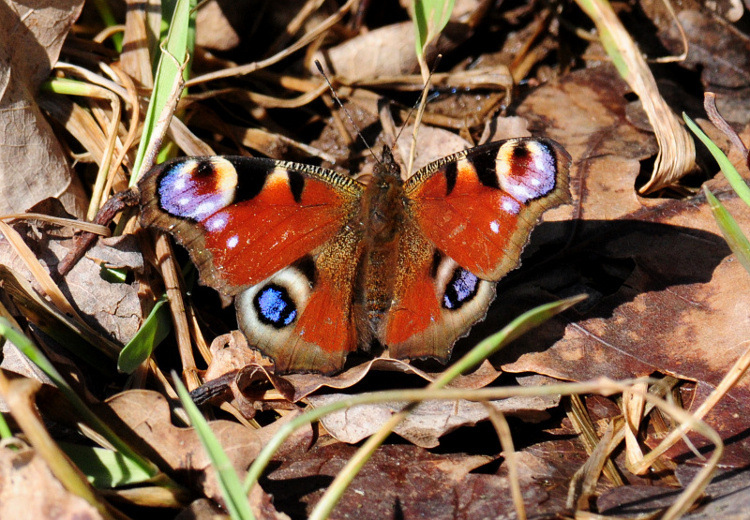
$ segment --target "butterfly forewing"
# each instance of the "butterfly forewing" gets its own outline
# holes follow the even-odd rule
[[[335,236],[356,208],[363,188],[359,183],[330,171],[311,166],[266,159],[239,157],[207,157],[175,160],[162,164],[140,182],[143,224],[169,231],[187,248],[200,272],[203,282],[228,294],[234,294],[265,279],[327,243]]]
[[[508,141],[492,143],[449,156],[425,167],[408,180],[405,186],[409,224],[406,228],[391,311],[379,338],[388,345],[391,356],[399,358],[432,357],[447,361],[453,345],[476,322],[484,317],[495,295],[495,281],[519,264],[519,257],[534,225],[545,210],[561,203],[568,197],[568,171],[571,157],[555,142],[541,139],[516,139]]]
[[[528,240],[531,230],[545,210],[560,204],[568,198],[568,173],[570,157],[561,146],[553,141],[544,139],[514,139],[506,141],[488,144],[449,156],[422,169],[407,181],[405,189],[410,202],[409,213],[427,238],[441,251],[480,279],[496,281],[518,265],[521,251]]]
[[[359,240],[355,229],[345,226],[357,212],[364,187],[359,183],[329,170],[295,163],[244,157],[206,157],[174,160],[159,166],[140,182],[143,224],[169,231],[187,248],[205,283],[227,294],[237,294],[236,303],[239,324],[251,344],[274,358],[279,371],[297,370],[331,372],[341,367],[347,353],[357,346],[350,311]]]

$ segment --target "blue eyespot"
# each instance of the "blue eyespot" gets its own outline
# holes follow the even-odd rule
[[[477,293],[479,285],[479,280],[475,275],[460,267],[454,270],[452,278],[446,287],[443,299],[443,304],[445,308],[452,310],[457,310],[465,304],[473,299]]]
[[[256,295],[254,299],[254,306],[261,321],[276,328],[280,329],[289,325],[296,319],[297,313],[296,305],[285,288],[275,284],[270,284],[261,289]]]

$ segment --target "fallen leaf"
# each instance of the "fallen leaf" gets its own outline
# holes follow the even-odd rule
[[[488,419],[488,412],[484,403],[459,400],[457,401],[425,401],[415,408],[393,431],[397,434],[415,445],[425,448],[433,448],[438,446],[440,437],[464,426],[472,426]],[[343,442],[356,443],[373,434],[408,403],[404,402],[389,402],[370,405],[362,405],[328,414],[321,419],[321,423],[333,437]],[[520,417],[530,422],[538,422],[549,417],[544,411],[559,405],[559,396],[531,396],[489,401],[488,405],[508,416]],[[349,394],[332,393],[316,396],[309,396],[306,400],[314,407],[320,407],[350,398]]]
[[[640,162],[657,153],[655,137],[641,131],[628,120],[626,110],[628,103],[626,95],[631,91],[612,66],[602,66],[574,72],[534,91],[521,103],[516,113],[528,120],[530,129],[543,128],[546,135],[562,143],[573,159],[571,171],[571,190],[574,203],[547,212],[545,220],[577,219],[606,220],[615,219],[642,208],[642,200],[633,189],[641,168]]]
[[[11,1],[0,4],[0,63],[4,64],[0,71],[0,214],[19,213],[25,211],[36,203],[49,197],[58,197],[70,214],[81,217],[85,214],[87,199],[77,176],[72,175],[65,150],[60,145],[33,97],[57,60],[66,35],[80,13],[83,5],[83,0],[64,0],[59,2],[44,4]]]
[[[362,34],[317,54],[316,58],[327,65],[333,73],[348,82],[355,82],[378,78],[399,76],[414,73],[419,70],[414,42],[414,24],[410,21],[385,26]],[[486,0],[469,0],[460,2],[452,14],[450,21],[434,45],[429,45],[425,50],[425,56],[429,64],[438,54],[445,54],[470,37],[492,3]]]
[[[140,301],[135,287],[131,284],[121,283],[113,284],[101,277],[99,264],[88,258],[80,260],[60,284],[61,289],[71,303],[88,324],[112,339],[124,344],[133,336],[140,326],[142,318]],[[42,226],[37,229],[27,225],[17,224],[14,228],[19,231],[38,259],[53,272],[58,262],[68,253],[72,239],[57,239]],[[4,238],[0,238],[0,264],[11,267],[15,272],[34,283],[32,275]],[[102,243],[95,250],[94,255],[124,258],[119,250],[112,250]],[[128,262],[137,262],[132,257]]]
[[[30,449],[14,450],[4,445],[0,450],[0,518],[31,518],[39,520],[94,520],[103,518],[98,511],[83,499],[66,490],[60,482],[55,478],[42,458]]]
[[[556,378],[579,381],[605,376],[618,379],[636,377],[662,372],[715,387],[739,356],[750,333],[750,316],[741,298],[750,291],[750,277],[732,256],[722,238],[717,235],[713,217],[702,196],[688,201],[664,201],[658,206],[632,214],[630,218],[601,225],[594,222],[578,224],[583,243],[574,247],[566,265],[557,265],[557,287],[577,286],[596,295],[593,306],[574,322],[566,324],[564,318],[553,320],[531,335],[521,338],[498,356],[503,370],[514,372],[537,372]],[[750,402],[750,380],[744,377],[726,398],[737,403],[737,413],[744,417],[750,412],[744,403]],[[748,228],[748,212],[737,196],[720,191],[723,202],[744,228]],[[631,268],[624,270],[612,280],[597,281],[592,270],[606,271],[608,263],[615,264],[624,260],[631,262]],[[710,425],[723,426],[730,418],[713,414],[708,419]],[[517,301],[525,299],[521,293],[513,292],[505,296]],[[607,295],[596,285],[612,284]],[[572,266],[586,266],[586,270],[573,274]],[[731,429],[723,432],[733,436],[742,430]],[[750,450],[750,443],[742,441],[743,450]]]
[[[161,461],[174,473],[181,473],[194,485],[199,485],[207,497],[221,503],[223,500],[214,471],[196,433],[191,427],[177,427],[171,421],[169,405],[164,396],[154,391],[142,390],[133,390],[120,393],[107,400],[108,406],[122,423],[122,427],[117,430],[122,437],[147,447],[152,460]],[[255,458],[261,447],[260,441],[253,431],[235,422],[223,420],[209,421],[210,426],[236,470],[241,476]]]
[[[382,446],[355,478],[332,513],[332,518],[345,518],[362,515],[365,510],[368,517],[391,518],[398,515],[404,518],[427,517],[436,519],[449,518],[475,518],[489,515],[498,519],[498,513],[513,510],[507,479],[491,475],[469,473],[474,469],[491,461],[489,456],[451,454],[437,455],[410,445]],[[262,484],[274,497],[275,503],[287,505],[281,510],[295,518],[310,514],[310,508],[321,495],[321,487],[327,486],[357,448],[338,443],[325,446],[317,446],[304,455],[284,460],[279,468],[270,473]],[[527,500],[536,503],[542,501],[546,493],[538,489],[528,489]]]
[[[750,473],[746,470],[742,471],[732,470],[717,471],[704,493],[709,497],[700,507],[684,516],[685,520],[709,520],[719,518],[743,518],[750,507]],[[694,466],[682,465],[676,471],[676,475],[682,485],[687,487],[701,468]]]

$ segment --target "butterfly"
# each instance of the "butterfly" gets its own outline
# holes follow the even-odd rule
[[[568,178],[571,158],[561,145],[549,139],[520,138],[486,144],[447,156],[420,169],[405,181],[387,146],[368,184],[324,168],[272,159],[224,156],[179,158],[156,166],[139,183],[142,224],[169,232],[186,248],[198,269],[202,283],[234,297],[238,323],[250,344],[272,358],[278,373],[297,371],[332,373],[343,368],[348,353],[379,343],[395,358],[434,358],[446,362],[456,340],[482,319],[495,296],[495,283],[519,264],[519,256],[542,212],[568,199]]]

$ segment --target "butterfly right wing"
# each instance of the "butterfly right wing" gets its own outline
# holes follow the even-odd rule
[[[519,264],[521,252],[533,228],[545,210],[560,204],[568,198],[568,175],[570,156],[559,144],[548,139],[514,139],[488,144],[448,156],[423,168],[406,182],[405,190],[410,203],[407,230],[412,235],[401,249],[393,304],[380,336],[395,358],[432,357],[443,360],[449,357],[453,343],[476,322],[483,318],[495,294],[495,282]]]

